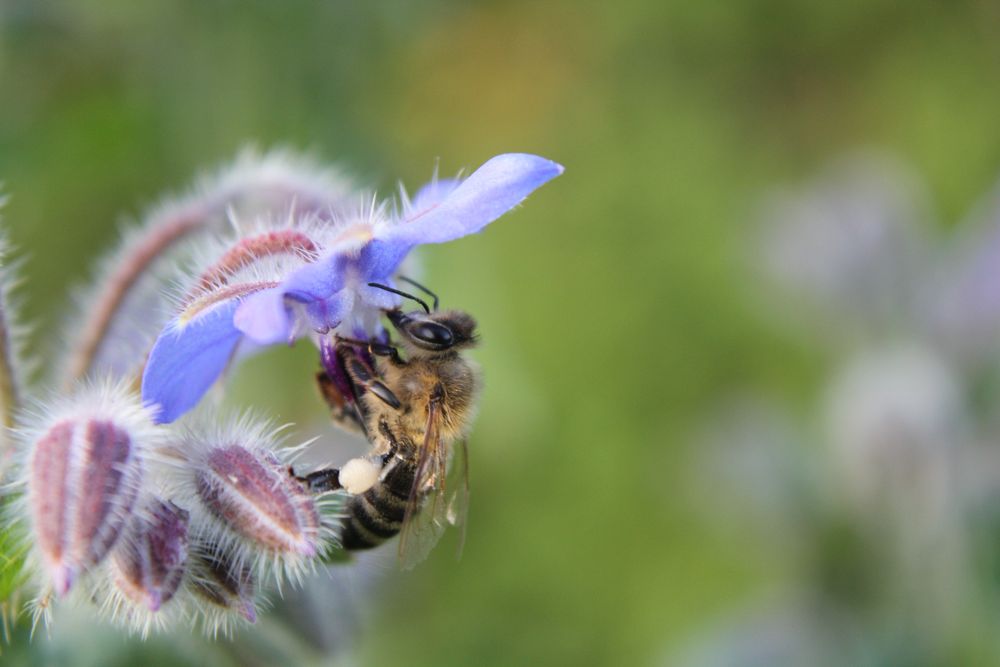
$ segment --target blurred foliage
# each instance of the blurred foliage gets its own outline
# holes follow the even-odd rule
[[[469,308],[481,322],[487,389],[472,442],[473,499],[464,558],[456,563],[447,539],[421,569],[390,578],[358,639],[361,664],[642,664],[661,659],[736,604],[786,580],[796,557],[761,535],[712,527],[701,511],[718,489],[690,481],[697,443],[690,437],[720,396],[758,389],[806,404],[829,358],[770,323],[746,270],[749,229],[762,189],[802,178],[845,149],[873,145],[891,150],[926,176],[943,218],[954,221],[1000,174],[1000,8],[987,1],[806,3],[782,0],[684,2],[647,0],[376,3],[234,0],[159,2],[5,0],[0,6],[0,178],[11,197],[4,216],[14,242],[27,256],[28,315],[38,324],[32,345],[42,353],[74,283],[113,237],[122,214],[136,214],[163,191],[183,186],[197,170],[228,160],[245,142],[310,148],[390,192],[397,178],[416,188],[436,166],[446,175],[505,151],[530,151],[561,161],[568,172],[483,235],[425,252],[427,279],[448,304]],[[310,357],[299,349],[271,351],[241,371],[239,386],[284,419],[313,420],[321,411],[309,385]],[[177,642],[104,639],[126,653],[104,660],[74,654],[78,664],[209,663]],[[53,664],[71,664],[36,637],[35,648]],[[14,664],[30,650],[18,643],[3,664]],[[831,535],[835,548],[851,550],[848,536]]]
[[[25,575],[23,566],[27,550],[27,543],[20,534],[13,527],[5,527],[0,533],[0,622],[5,630],[9,621],[14,621],[9,616],[17,606],[12,599],[19,589],[25,583]],[[6,502],[0,503],[0,510],[7,511]]]

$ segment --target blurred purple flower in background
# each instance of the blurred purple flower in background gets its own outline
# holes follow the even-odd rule
[[[239,284],[229,280],[217,281],[169,324],[156,341],[144,370],[142,391],[145,403],[158,406],[158,421],[168,424],[192,408],[221,374],[244,338],[258,346],[291,341],[309,333],[323,334],[341,326],[347,335],[375,334],[382,310],[397,307],[400,298],[367,284],[373,282],[392,285],[393,277],[407,254],[417,245],[450,241],[477,232],[521,202],[529,193],[560,174],[564,168],[554,162],[528,154],[503,154],[488,161],[463,181],[435,181],[421,189],[411,202],[403,202],[399,215],[387,215],[385,207],[371,207],[362,216],[337,220],[323,241],[313,238],[299,246],[305,262],[281,273]]]
[[[832,165],[819,180],[806,189],[774,192],[764,205],[760,252],[764,269],[782,289],[805,300],[822,314],[830,316],[847,329],[888,330],[911,318],[922,305],[932,244],[927,211],[919,181],[895,162],[882,155],[866,154],[846,158]]]
[[[843,664],[832,646],[854,646],[880,664],[935,664],[951,662],[949,651],[971,633],[992,636],[983,620],[1000,612],[1000,586],[985,591],[978,582],[995,580],[1000,511],[993,509],[1000,494],[1000,422],[991,389],[1000,377],[996,361],[1000,332],[1000,205],[995,195],[975,210],[956,241],[936,235],[920,184],[891,160],[869,154],[840,161],[810,186],[773,195],[765,210],[758,264],[774,289],[773,312],[827,348],[834,363],[815,395],[813,421],[802,421],[778,401],[757,398],[714,417],[708,441],[710,475],[726,475],[722,514],[757,518],[784,549],[775,552],[793,574],[783,605],[762,604],[759,615],[798,619],[813,629],[806,631],[784,621],[765,627],[754,621],[725,622],[703,646],[684,654],[682,664],[747,664],[748,655],[772,655],[759,664]],[[791,641],[788,632],[807,638],[822,627],[814,642]],[[988,641],[988,655],[1000,656],[1000,642]],[[802,308],[788,308],[788,294],[801,300]],[[777,659],[790,650],[794,660]],[[801,616],[795,609],[819,610]]]

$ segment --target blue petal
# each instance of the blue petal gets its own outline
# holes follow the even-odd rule
[[[462,183],[459,179],[436,179],[421,187],[412,199],[407,214],[407,218],[417,217],[428,209],[438,205]]]
[[[380,310],[388,310],[398,307],[403,300],[397,295],[379,288],[370,287],[366,285],[358,287],[358,300],[370,307]],[[390,287],[395,287],[394,283],[389,279],[385,279],[382,283]]]
[[[290,301],[308,305],[324,301],[344,286],[344,267],[346,260],[341,256],[333,254],[306,265],[289,275],[282,284],[274,288],[261,291],[246,297],[235,311],[234,326],[257,344],[266,345],[290,341],[295,334],[295,330]]]
[[[195,406],[224,370],[242,334],[233,325],[233,314],[237,305],[237,301],[227,301],[215,307],[183,325],[172,323],[160,334],[149,356],[142,379],[142,397],[145,404],[159,407],[155,419],[159,423],[170,423]]]
[[[343,319],[353,306],[353,297],[348,290],[343,290],[328,298],[307,304],[306,311],[311,321],[310,323],[314,331],[324,333],[340,324]]]
[[[563,172],[561,165],[537,156],[526,154],[504,154],[490,159],[464,181],[436,206],[419,212],[387,230],[380,238],[389,242],[412,246],[417,244],[447,242],[478,231],[511,209],[537,188]]]
[[[365,246],[354,262],[357,275],[363,277],[364,282],[378,282],[385,283],[395,272],[412,247],[412,244],[393,239],[389,240],[376,239]]]
[[[270,345],[289,340],[292,334],[293,326],[290,310],[285,301],[285,294],[283,288],[279,286],[252,294],[245,298],[235,311],[233,319],[233,326],[258,345]]]

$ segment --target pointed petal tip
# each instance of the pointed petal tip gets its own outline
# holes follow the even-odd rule
[[[534,172],[541,179],[547,180],[560,175],[565,171],[565,167],[559,163],[537,155],[528,153],[506,153],[494,157],[484,163],[483,167],[488,165],[495,166],[501,164],[512,170],[523,172]]]
[[[53,573],[53,582],[56,593],[60,597],[64,597],[70,590],[75,582],[76,576],[74,568],[65,564],[61,564],[56,567]]]
[[[175,420],[177,416],[171,417],[167,415],[159,403],[151,402],[147,402],[146,397],[143,396],[144,401],[143,405],[149,415],[153,423],[157,425],[167,424]]]
[[[157,400],[156,391],[152,383],[147,384],[144,379],[141,389],[141,394],[143,405],[149,414],[153,424],[158,425],[169,424],[173,422],[186,412],[186,409],[175,406],[170,410]]]
[[[253,602],[248,600],[244,602],[244,603],[239,611],[241,616],[251,624],[255,624],[257,620],[256,610]]]
[[[297,547],[299,554],[306,558],[314,558],[317,554],[317,548],[315,544],[307,539],[302,539]]]
[[[506,153],[492,157],[466,178],[434,207],[410,216],[401,224],[393,226],[382,240],[389,244],[396,244],[408,248],[418,244],[447,242],[477,232],[515,207],[539,187],[563,173],[564,166],[545,158],[527,153]]]

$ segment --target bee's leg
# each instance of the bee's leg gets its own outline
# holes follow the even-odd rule
[[[374,357],[387,358],[390,363],[395,366],[402,366],[406,363],[399,355],[398,349],[394,346],[387,344],[374,342],[369,345],[369,351]]]
[[[387,358],[394,366],[402,366],[406,363],[400,356],[397,348],[389,343],[385,343],[374,340],[368,342],[355,339],[338,336],[338,343],[347,344],[358,347],[367,348],[368,352],[374,357]]]
[[[402,404],[392,391],[378,378],[376,373],[356,352],[349,344],[338,344],[338,351],[342,353],[345,367],[355,383],[357,389],[363,389],[369,392],[391,407],[398,410]]]
[[[388,451],[382,455],[382,460],[383,466],[387,465],[397,454],[400,450],[400,445],[395,435],[390,428],[388,422],[384,419],[380,419],[378,426],[378,430],[381,435],[389,445]]]
[[[341,470],[334,468],[330,468],[312,472],[304,476],[299,476],[295,475],[293,467],[289,467],[288,472],[292,477],[306,486],[311,491],[317,493],[322,493],[328,491],[333,491],[342,488],[339,477]]]
[[[322,397],[329,407],[332,420],[339,426],[347,431],[359,434],[367,437],[367,420],[366,407],[350,373],[346,370],[343,356],[337,348],[324,342],[321,352],[322,369],[316,376],[317,384]]]
[[[288,472],[295,479],[304,485],[312,493],[322,493],[342,489],[351,495],[359,495],[367,491],[375,485],[384,466],[381,456],[372,459],[365,456],[349,460],[341,469],[331,468],[319,470],[304,476],[296,476],[293,468],[289,467]]]
[[[317,385],[322,397],[330,409],[331,419],[339,426],[349,432],[366,435],[366,428],[357,402],[353,395],[349,398],[344,395],[326,371],[319,371],[316,376]]]

